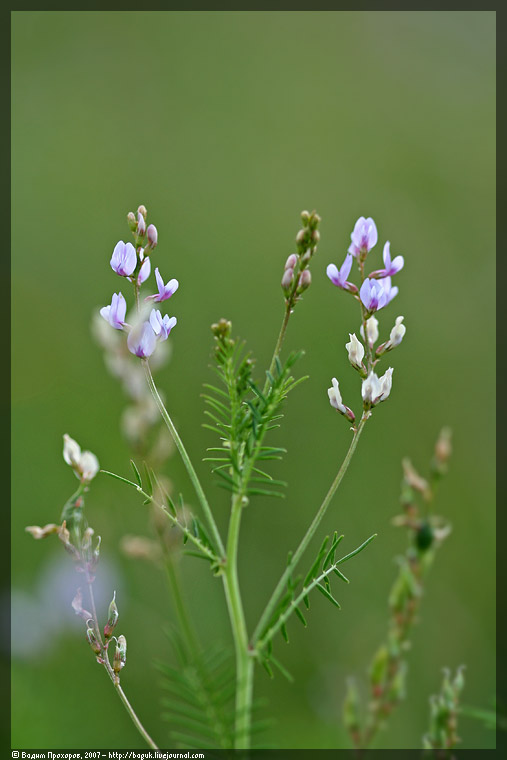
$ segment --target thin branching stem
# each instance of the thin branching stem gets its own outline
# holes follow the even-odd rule
[[[150,369],[148,361],[144,358],[143,364],[147,381],[152,394],[162,417],[178,449],[206,518],[214,539],[217,549],[224,558],[225,550],[220,534],[204,491],[192,463],[175,426],[159,394]]]
[[[89,572],[86,570],[86,577],[96,638],[101,650],[101,659],[105,669],[111,680],[120,699],[136,728],[151,749],[158,750],[158,746],[153,740],[144,727],[128,699],[120,684],[119,679],[115,674],[110,664],[106,645],[104,643],[100,631],[94,598],[92,581]]]
[[[256,646],[265,628],[269,622],[277,604],[286,589],[288,581],[314,535],[324,516],[335,493],[340,485],[349,465],[356,448],[367,418],[364,414],[355,430],[347,453],[321,505],[298,547],[292,556],[290,561],[280,579],[254,631],[251,642],[252,646]]]

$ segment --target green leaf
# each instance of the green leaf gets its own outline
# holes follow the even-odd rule
[[[347,555],[336,562],[337,565],[341,564],[359,553],[377,536],[377,534],[373,534],[357,548],[351,552]]]
[[[149,496],[153,496],[153,485],[151,476],[149,468],[145,461],[143,462],[145,474],[147,482],[147,489],[146,489]]]
[[[341,606],[328,590],[323,586],[321,584],[317,584],[316,588],[333,604],[339,609],[341,609]]]
[[[296,615],[305,627],[307,627],[307,623],[305,618],[303,614],[297,606],[293,608]]]
[[[131,459],[130,461],[134,474],[139,485],[142,489],[142,482],[140,474],[134,460]]]

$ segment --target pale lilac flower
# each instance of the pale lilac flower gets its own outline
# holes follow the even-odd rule
[[[352,265],[352,255],[348,253],[340,269],[339,269],[333,264],[328,265],[326,272],[327,276],[335,286],[340,287],[349,291],[357,293],[357,287],[346,280],[350,273]]]
[[[171,330],[177,323],[176,317],[170,317],[167,315],[162,316],[159,310],[152,309],[149,320],[152,328],[154,332],[160,341],[166,340]]]
[[[140,254],[140,260],[143,262],[140,268],[138,276],[138,284],[141,285],[149,276],[151,272],[151,264],[149,256],[144,257],[144,253],[142,251]]]
[[[125,324],[126,306],[126,302],[121,292],[117,294],[115,292],[112,297],[111,305],[106,306],[100,309],[101,316],[113,327],[119,330],[123,329]]]
[[[285,270],[290,269],[294,269],[296,266],[298,262],[298,258],[297,254],[290,254],[285,264],[284,268]]]
[[[383,308],[388,302],[388,296],[385,291],[383,286],[384,280],[378,281],[374,279],[365,278],[360,290],[360,297],[362,302],[368,311],[373,312]],[[385,278],[389,280],[389,286],[390,284],[390,278]]]
[[[179,284],[176,279],[171,279],[165,286],[163,279],[160,274],[158,268],[155,268],[155,276],[159,293],[147,297],[145,300],[153,300],[157,302],[161,302],[168,299],[175,293],[178,288]]]
[[[364,357],[365,351],[364,347],[361,343],[357,338],[355,334],[349,334],[350,342],[345,344],[345,346],[348,352],[348,357],[351,364],[359,369],[363,368],[362,367],[362,361]]]
[[[149,321],[145,321],[140,324],[133,327],[129,334],[127,341],[128,348],[131,353],[141,358],[148,358],[155,350],[157,341],[155,333]]]
[[[150,224],[147,229],[147,236],[150,247],[153,248],[157,245],[158,239],[158,231],[154,224]]]
[[[121,276],[131,276],[135,269],[137,264],[137,255],[134,247],[130,242],[125,244],[123,241],[119,241],[115,247],[110,262],[112,269]]]
[[[362,252],[367,253],[375,246],[378,240],[378,235],[376,226],[372,218],[368,218],[360,217],[357,221],[351,236],[351,244],[348,249],[349,253],[356,257]]]
[[[366,331],[368,340],[370,345],[373,346],[379,338],[378,321],[375,316],[372,315],[369,319],[366,320]],[[364,341],[366,339],[365,337],[363,325],[361,325],[360,329],[360,333]]]
[[[388,240],[384,245],[383,253],[384,269],[377,270],[369,275],[370,278],[373,277],[383,278],[394,275],[402,269],[404,265],[404,258],[400,255],[391,260],[390,249],[390,244]]]
[[[332,387],[328,389],[328,393],[329,399],[331,406],[344,415],[352,422],[354,421],[355,417],[352,411],[348,407],[343,404],[338,381],[336,378],[332,378]]]
[[[386,296],[386,304],[390,303],[390,301],[399,293],[399,288],[396,286],[393,287],[391,283],[391,277],[387,276],[377,281],[381,284]]]

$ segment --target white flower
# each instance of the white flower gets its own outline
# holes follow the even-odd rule
[[[350,340],[345,346],[348,351],[348,358],[352,365],[360,369],[362,365],[362,360],[364,356],[365,352],[364,346],[360,342],[357,338],[355,334],[349,334]]]
[[[342,413],[346,415],[346,409],[342,402],[341,394],[339,388],[339,384],[336,378],[332,378],[332,387],[328,389],[328,393],[330,404],[336,409]]]
[[[369,402],[373,405],[381,393],[381,387],[379,379],[375,373],[371,371],[367,378],[363,380],[362,387],[362,395],[363,401]]]
[[[78,466],[79,461],[81,456],[81,449],[78,443],[67,434],[63,434],[64,442],[63,456],[66,463],[73,467]]]
[[[396,319],[395,324],[390,333],[390,347],[393,348],[399,345],[402,341],[406,331],[406,327],[402,324],[404,317],[399,315]]]
[[[366,329],[368,341],[371,346],[375,344],[379,337],[378,325],[378,321],[373,314],[366,322]],[[361,325],[360,329],[360,333],[363,339],[366,340],[363,325]]]
[[[392,383],[392,378],[393,368],[390,367],[381,378],[378,378],[376,374],[372,371],[362,383],[362,397],[365,402],[369,402],[372,406],[387,399],[390,394]]]
[[[89,482],[95,477],[99,470],[100,466],[97,458],[92,452],[88,451],[81,452],[79,444],[73,439],[68,434],[63,435],[64,441],[63,458],[73,468],[74,472],[79,479],[84,482]]]
[[[341,394],[339,388],[339,384],[336,378],[332,378],[332,387],[328,389],[328,393],[329,399],[331,406],[344,415],[352,422],[354,422],[355,417],[353,412],[347,407],[343,404]]]
[[[383,401],[387,399],[390,394],[392,386],[392,378],[393,368],[389,367],[383,376],[379,379],[381,390],[379,401]]]

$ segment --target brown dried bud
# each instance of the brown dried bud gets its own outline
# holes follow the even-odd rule
[[[104,636],[107,641],[112,635],[113,631],[117,624],[119,615],[115,600],[115,591],[113,597],[113,598],[109,606],[108,616],[108,620],[104,628]]]
[[[88,641],[93,651],[96,655],[100,654],[101,648],[99,643],[92,628],[87,628],[86,635]]]
[[[35,526],[26,526],[25,531],[30,533],[35,539],[40,539],[45,538],[50,535],[59,532],[60,526],[53,524],[48,524],[43,527]]]

